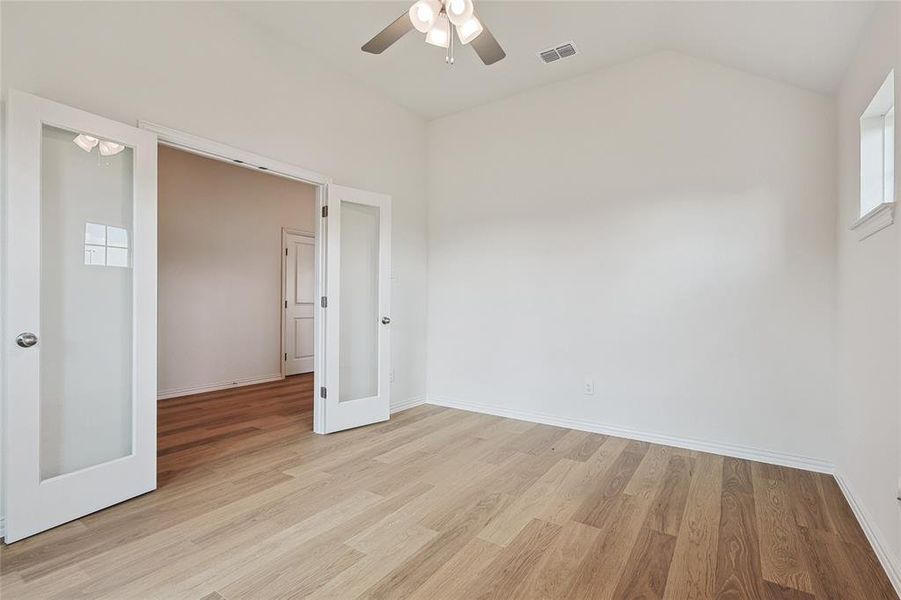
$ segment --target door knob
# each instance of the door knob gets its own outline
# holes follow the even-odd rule
[[[391,321],[389,317],[385,316],[381,318],[381,323],[384,325],[386,325],[390,323]]]
[[[37,336],[33,333],[29,332],[25,332],[20,334],[16,338],[16,342],[20,347],[27,348],[31,347],[37,344],[38,340]]]

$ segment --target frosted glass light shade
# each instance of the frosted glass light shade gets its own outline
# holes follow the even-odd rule
[[[74,138],[73,142],[77,145],[83,150],[87,152],[91,152],[94,147],[98,145],[99,140],[97,138],[84,134],[80,134]]]
[[[124,145],[113,142],[104,140],[99,142],[99,150],[101,155],[106,156],[111,156],[119,153],[124,150]]]
[[[446,15],[442,14],[426,35],[426,42],[433,45],[445,48],[448,48],[450,39],[450,24]]]
[[[441,10],[441,4],[439,0],[419,0],[409,9],[409,16],[414,28],[423,33],[429,32],[437,20]]]
[[[104,139],[100,144],[100,153],[104,156],[113,156],[114,154],[118,154],[126,149],[122,144],[118,144],[115,142],[110,142]]]
[[[473,5],[472,0],[447,0],[445,7],[448,17],[451,23],[457,26],[461,25],[473,15]]]
[[[484,28],[480,21],[473,15],[455,28],[462,44],[467,44],[473,40],[481,34]]]

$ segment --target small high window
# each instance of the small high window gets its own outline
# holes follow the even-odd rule
[[[860,118],[860,216],[863,217],[886,204],[894,202],[894,138],[895,118],[894,95],[894,74],[892,70]]]

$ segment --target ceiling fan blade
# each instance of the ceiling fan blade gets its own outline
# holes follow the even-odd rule
[[[361,49],[365,52],[376,54],[380,54],[397,41],[412,29],[413,25],[407,13],[406,12],[398,18],[370,40]]]
[[[507,55],[486,26],[483,30],[470,44],[481,59],[485,65],[491,65],[503,59]]]

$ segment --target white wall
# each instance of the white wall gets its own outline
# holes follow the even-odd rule
[[[282,303],[283,227],[314,232],[316,216],[316,186],[160,146],[158,165],[159,170],[158,393],[164,396],[182,395],[211,388],[281,377],[282,363]]]
[[[435,402],[539,415],[825,460],[834,456],[829,431],[834,422],[834,152],[834,105],[832,99],[674,53],[661,53],[434,121],[429,124],[429,398]],[[595,395],[582,394],[586,377],[595,381]]]
[[[425,393],[426,230],[425,179],[426,126],[422,119],[347,77],[300,47],[294,46],[236,16],[225,4],[137,2],[59,3],[2,2],[2,14],[2,95],[15,88],[130,124],[145,119],[333,176],[335,182],[389,194],[393,197],[392,350],[395,378],[391,390],[394,403],[423,397]]]
[[[898,26],[897,5],[887,3],[881,5],[870,21],[837,94],[838,144],[838,217],[836,227],[838,243],[839,373],[839,407],[836,442],[839,452],[835,462],[845,483],[860,503],[876,533],[896,562],[901,558],[901,522],[896,498],[901,467],[899,463],[899,359],[899,291],[898,268],[899,240],[897,223],[860,242],[849,226],[857,219],[860,197],[859,118],[891,69],[898,64]]]

